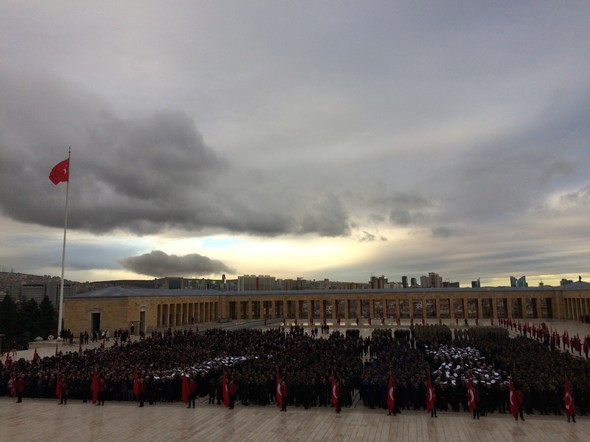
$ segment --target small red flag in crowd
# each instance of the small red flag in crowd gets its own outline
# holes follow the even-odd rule
[[[98,391],[99,387],[98,382],[98,376],[96,371],[95,370],[93,377],[92,384],[91,382],[92,399],[92,403],[95,404],[98,400]]]
[[[188,378],[186,374],[182,374],[182,387],[181,398],[182,402],[187,403],[188,403],[189,399],[189,393]]]
[[[137,371],[134,373],[133,388],[133,392],[135,396],[138,396],[139,392],[139,381]]]
[[[225,406],[229,407],[230,404],[228,387],[226,375],[224,372],[222,379],[222,388],[223,402]]]
[[[516,419],[518,415],[518,406],[516,394],[512,380],[511,378],[509,381],[509,389],[510,411],[511,413]]]
[[[469,412],[471,413],[476,408],[476,404],[475,391],[473,385],[472,379],[470,377],[468,380],[468,404]]]
[[[429,375],[428,379],[427,390],[427,412],[431,412],[434,407],[435,403],[435,395],[434,388],[433,388],[430,375]]]
[[[276,375],[276,396],[277,406],[282,408],[283,401],[283,397],[280,383],[280,379],[278,373]]]
[[[335,380],[334,376],[332,373],[331,382],[331,400],[332,406],[336,407],[337,409],[338,405],[338,389]]]
[[[569,381],[566,376],[564,384],[564,401],[565,411],[567,416],[573,416],[576,410],[573,396],[571,391],[571,387]]]
[[[393,413],[394,407],[395,395],[392,375],[390,374],[389,378],[388,389],[387,403],[388,407],[388,413],[389,415]]]
[[[16,395],[17,385],[16,387],[17,382],[16,371],[14,371],[12,375],[11,390],[11,397],[16,397]]]

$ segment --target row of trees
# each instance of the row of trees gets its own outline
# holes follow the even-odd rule
[[[15,340],[20,349],[39,336],[45,339],[50,335],[56,335],[57,331],[57,312],[49,298],[45,296],[40,304],[34,299],[16,303],[11,296],[6,295],[0,305],[0,334],[4,334],[5,336],[2,342],[2,351],[7,351]]]

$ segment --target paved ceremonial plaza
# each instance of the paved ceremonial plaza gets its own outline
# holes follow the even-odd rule
[[[76,440],[99,441],[181,441],[328,441],[418,441],[422,440],[495,442],[500,440],[541,441],[586,441],[590,432],[590,416],[577,416],[577,423],[568,423],[565,416],[525,415],[526,421],[516,421],[508,414],[490,414],[475,421],[468,412],[438,412],[438,418],[432,418],[424,411],[405,411],[395,416],[387,416],[387,410],[373,410],[365,408],[356,400],[351,408],[346,408],[338,415],[330,408],[315,408],[307,410],[293,406],[281,414],[276,406],[241,406],[238,402],[232,411],[221,405],[207,405],[207,398],[200,398],[195,409],[188,409],[181,403],[160,403],[140,409],[135,402],[108,402],[102,407],[71,399],[67,405],[58,405],[58,400],[25,398],[21,404],[15,403],[15,398],[0,398],[0,441],[71,441]],[[577,322],[549,320],[548,325],[560,331],[566,329],[572,334],[590,334],[590,325]],[[55,355],[55,343],[31,344],[29,350],[19,352],[17,358],[31,359],[36,348],[41,357]],[[62,352],[77,351],[78,347],[60,343],[59,348]],[[368,336],[373,327],[360,327],[361,335]],[[248,322],[224,324],[224,327],[248,326]],[[204,327],[219,327],[218,323],[208,323]],[[406,329],[409,325],[402,322],[401,327]]]

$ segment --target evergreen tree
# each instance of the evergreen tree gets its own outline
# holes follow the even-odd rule
[[[50,335],[57,336],[57,313],[52,304],[48,296],[45,296],[42,301],[39,307],[40,311],[39,330],[39,335],[45,339]]]
[[[40,311],[39,306],[35,299],[31,299],[25,302],[21,302],[17,307],[17,312],[18,322],[16,325],[16,335],[19,337],[24,337],[28,341],[32,340],[39,335],[40,331],[39,323],[40,319]]]
[[[18,320],[17,315],[17,308],[14,301],[10,295],[6,295],[0,305],[0,334],[7,335],[3,341],[3,351],[7,350],[16,336],[15,326]]]
[[[14,336],[15,334],[14,328],[17,321],[17,309],[16,304],[10,295],[6,295],[3,300],[0,304],[0,333],[9,336]]]

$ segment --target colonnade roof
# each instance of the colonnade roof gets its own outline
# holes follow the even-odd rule
[[[144,297],[169,297],[192,296],[218,296],[224,292],[213,290],[178,289],[155,289],[133,288],[109,287],[102,289],[81,293],[65,298],[68,299],[83,299],[106,298]]]
[[[122,298],[131,297],[196,297],[217,296],[238,297],[250,296],[265,297],[298,296],[315,296],[346,295],[350,296],[363,295],[395,294],[402,295],[414,295],[431,294],[440,295],[446,293],[461,293],[477,295],[501,292],[531,294],[542,292],[564,291],[577,290],[590,291],[590,284],[585,282],[577,282],[566,286],[552,287],[548,286],[523,288],[503,287],[459,288],[417,288],[395,289],[345,289],[323,290],[285,290],[263,291],[229,291],[184,289],[156,289],[134,288],[110,287],[98,290],[82,293],[67,297],[66,299]]]

